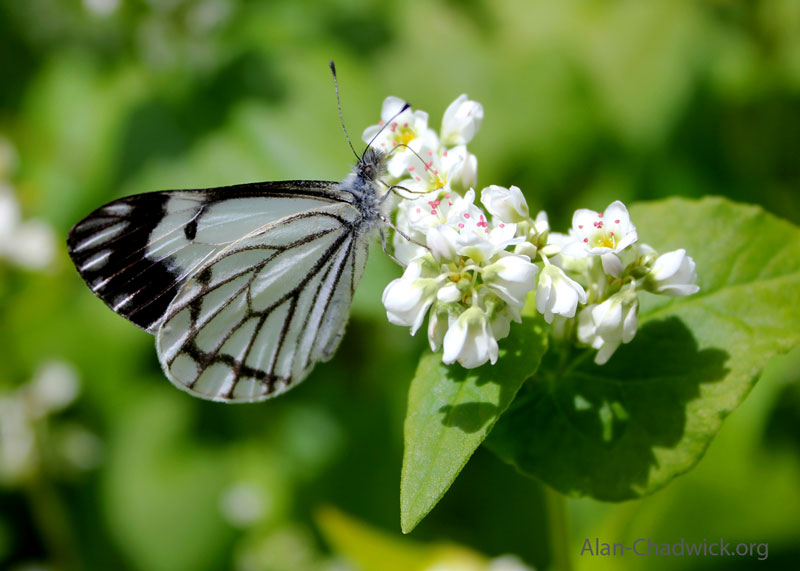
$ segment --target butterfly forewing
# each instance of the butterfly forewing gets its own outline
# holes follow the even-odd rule
[[[385,155],[369,148],[342,183],[310,181],[267,182],[209,189],[159,192],[122,198],[97,209],[74,227],[68,238],[68,250],[78,270],[93,292],[115,311],[156,336],[159,361],[171,382],[201,398],[231,402],[260,401],[279,394],[303,380],[316,362],[331,359],[342,337],[355,289],[365,265],[369,241],[383,218],[377,184]]]
[[[116,312],[150,332],[156,331],[169,305],[187,279],[203,265],[235,241],[266,224],[297,213],[352,200],[352,195],[338,190],[338,184],[324,181],[290,181],[277,183],[259,183],[207,189],[147,193],[119,199],[96,210],[75,226],[68,237],[69,252],[80,274],[95,294]]]
[[[177,386],[204,398],[228,401],[257,401],[280,394],[304,378],[315,362],[329,359],[337,347],[347,320],[353,294],[365,262],[367,242],[358,238],[362,213],[345,201],[307,210],[267,223],[222,250],[194,272],[171,303],[157,334],[157,348],[162,365]]]

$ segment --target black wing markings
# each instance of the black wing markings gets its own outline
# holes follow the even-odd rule
[[[194,270],[209,257],[199,259],[196,264],[183,270],[169,262],[185,245],[178,244],[156,259],[146,258],[145,253],[154,244],[164,242],[182,230],[187,240],[192,240],[197,231],[197,223],[204,209],[213,204],[229,199],[253,197],[294,198],[314,198],[324,201],[353,203],[351,194],[338,190],[338,183],[323,181],[284,181],[278,182],[252,183],[207,189],[195,189],[146,193],[118,199],[95,210],[72,228],[67,240],[69,254],[82,277],[94,292],[106,305],[138,326],[151,331],[160,321],[172,300]],[[162,219],[168,215],[166,208],[170,198],[176,196],[197,199],[197,212],[186,225],[178,226],[154,238],[152,234]],[[172,215],[184,213],[194,206],[168,213]]]

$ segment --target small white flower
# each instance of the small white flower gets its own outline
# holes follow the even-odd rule
[[[497,361],[499,347],[488,322],[486,312],[474,306],[467,309],[452,322],[443,338],[443,354],[442,361],[446,364],[451,364],[457,361],[465,368],[475,368],[489,361],[493,364]]]
[[[610,254],[617,254],[638,240],[637,231],[631,221],[625,205],[619,201],[615,201],[607,207],[602,214],[588,209],[579,209],[573,214],[572,228],[570,234],[573,240],[564,247],[564,253],[572,257],[595,256],[602,256]],[[613,272],[610,257],[608,262],[604,261],[604,269],[607,263]]]
[[[536,295],[536,306],[538,311],[543,314],[546,322],[551,324],[555,315],[559,315],[570,318],[574,317],[579,302],[584,304],[588,301],[586,293],[581,285],[567,276],[562,269],[552,264],[546,264],[540,275]]]
[[[387,169],[391,176],[398,178],[406,171],[410,159],[425,146],[438,149],[439,145],[438,138],[433,130],[428,128],[428,114],[423,111],[408,108],[400,112],[406,102],[399,98],[390,95],[383,102],[380,122],[365,129],[362,135],[363,141],[386,153],[391,153],[387,161]]]
[[[489,213],[503,222],[508,223],[517,223],[529,219],[529,209],[523,194],[519,188],[515,186],[507,188],[496,185],[492,185],[481,190],[481,202]]]
[[[660,255],[655,261],[646,278],[645,283],[648,290],[661,294],[673,297],[679,297],[693,294],[701,289],[696,284],[697,277],[695,261],[687,255],[683,248]]]
[[[411,327],[411,335],[414,335],[421,325],[428,309],[436,298],[436,292],[443,279],[438,273],[438,265],[428,256],[413,260],[407,267],[402,277],[394,280],[387,285],[382,296],[382,302],[386,309],[388,320],[393,324]]]
[[[534,265],[527,257],[512,254],[508,254],[499,258],[498,260],[484,268],[481,275],[485,284],[501,299],[507,303],[515,319],[519,321],[521,310],[525,303],[526,295],[536,286],[536,276],[539,270],[538,266]]]
[[[470,142],[480,128],[484,115],[484,111],[481,104],[468,99],[466,94],[462,94],[448,106],[443,116],[441,132],[441,140],[444,145],[462,145]]]
[[[616,294],[600,304],[587,305],[579,314],[577,335],[580,341],[589,345],[594,348],[599,350],[595,358],[595,362],[601,365],[606,363],[621,343],[628,343],[634,338],[638,325],[638,299],[634,290],[627,290]]]
[[[546,211],[539,211],[536,216],[534,223],[534,230],[537,235],[549,235],[550,229],[549,220]]]
[[[428,138],[415,153],[410,154],[404,158],[405,172],[400,173],[405,177],[397,183],[399,187],[418,195],[440,191],[465,190],[475,185],[477,181],[477,160],[474,155],[468,153],[465,146],[460,146],[449,149],[440,147],[438,141]]]

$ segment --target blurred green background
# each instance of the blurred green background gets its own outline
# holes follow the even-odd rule
[[[716,194],[759,205],[795,223],[800,222],[800,5],[797,0],[615,1],[395,0],[236,2],[232,0],[1,0],[0,10],[0,182],[19,207],[21,218],[0,217],[0,240],[13,245],[31,220],[48,224],[55,250],[49,255],[46,230],[36,264],[18,252],[0,259],[0,569],[291,570],[376,569],[518,569],[521,563],[547,570],[553,560],[548,492],[479,449],[445,499],[409,538],[399,535],[399,478],[406,390],[426,341],[386,322],[380,303],[381,288],[400,272],[376,248],[357,297],[347,335],[334,361],[318,366],[306,382],[284,397],[260,405],[226,406],[198,401],[173,388],[160,371],[150,337],[111,312],[83,285],[66,256],[63,240],[72,224],[105,201],[136,192],[294,178],[340,180],[354,161],[339,125],[328,60],[336,60],[346,123],[354,138],[378,119],[383,97],[394,94],[429,112],[435,129],[447,104],[464,91],[485,106],[484,126],[470,148],[479,158],[479,186],[517,184],[526,194],[532,210],[547,209],[554,228],[565,228],[575,207],[602,208],[611,201]],[[567,502],[567,548],[576,569],[780,569],[800,559],[800,352],[775,360],[743,406],[730,418],[698,467],[653,496],[619,505],[574,498]],[[614,544],[648,536],[659,542],[694,541],[769,542],[769,558],[595,558],[579,555],[586,537]]]

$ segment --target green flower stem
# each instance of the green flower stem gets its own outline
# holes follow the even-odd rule
[[[68,571],[82,568],[70,527],[66,510],[57,491],[52,484],[40,471],[36,471],[26,482],[25,491],[37,529],[42,533],[44,543],[56,568]]]
[[[564,495],[543,484],[542,486],[547,524],[550,559],[550,564],[549,568],[553,571],[571,571],[569,535],[567,521],[566,501]]]

